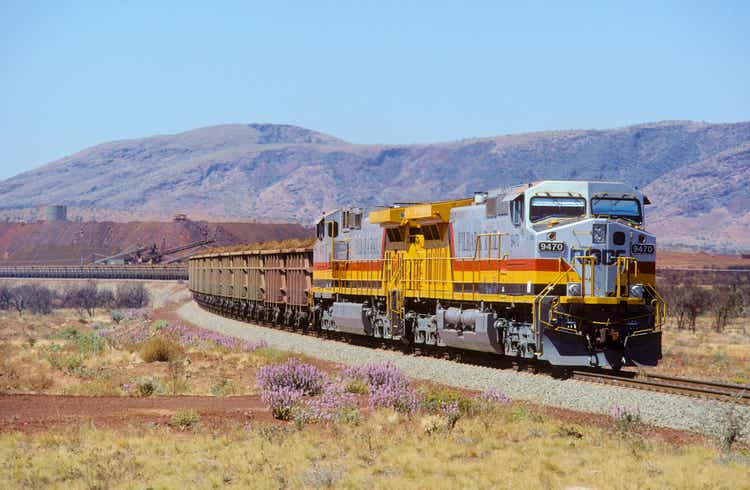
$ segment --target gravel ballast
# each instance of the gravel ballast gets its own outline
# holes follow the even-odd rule
[[[725,429],[731,404],[722,402],[620,387],[600,385],[570,379],[561,380],[546,376],[467,364],[435,358],[412,356],[398,352],[373,349],[254,325],[222,317],[203,310],[193,301],[180,306],[177,313],[180,317],[202,328],[249,340],[263,339],[272,347],[336,363],[353,364],[389,361],[401,368],[408,376],[456,387],[478,390],[493,388],[499,389],[514,399],[579,411],[609,414],[619,405],[639,412],[643,421],[655,426],[695,432],[712,436],[719,434]],[[745,422],[750,423],[750,406],[735,406],[735,410]],[[746,430],[745,439],[750,438]]]

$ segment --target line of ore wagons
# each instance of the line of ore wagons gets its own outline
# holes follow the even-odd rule
[[[253,246],[240,246],[221,249],[215,249],[191,258],[188,265],[190,290],[194,293],[231,298],[239,302],[261,303],[268,307],[294,307],[298,309],[309,307],[311,303],[314,238],[310,239]]]

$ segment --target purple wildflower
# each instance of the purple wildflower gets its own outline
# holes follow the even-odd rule
[[[419,396],[406,384],[385,384],[371,389],[370,396],[370,407],[374,409],[379,407],[392,408],[400,412],[406,413],[410,414],[416,412],[419,406]]]
[[[371,408],[385,407],[392,408],[405,413],[414,413],[419,406],[419,396],[410,388],[408,380],[402,371],[392,363],[387,362],[379,364],[368,364],[360,366],[352,366],[345,369],[343,375],[344,379],[358,379],[366,383],[369,388],[369,400]]]
[[[316,395],[322,392],[324,384],[327,380],[327,376],[313,365],[303,363],[293,357],[281,364],[270,365],[262,367],[257,374],[257,380],[258,384],[262,389],[267,391],[272,390],[277,387],[287,387],[292,389],[301,391],[304,395]]]
[[[490,388],[484,391],[477,396],[477,399],[487,402],[498,404],[508,404],[512,403],[512,399],[501,391],[499,390]]]
[[[324,422],[335,422],[340,420],[343,415],[347,410],[352,411],[357,409],[357,399],[356,395],[345,392],[343,387],[340,383],[329,382],[325,386],[320,396],[305,401],[305,407],[309,418]]]
[[[274,417],[281,420],[290,420],[292,417],[297,406],[303,395],[302,391],[290,387],[282,386],[275,386],[271,389],[263,390],[261,394],[261,399],[271,411]]]

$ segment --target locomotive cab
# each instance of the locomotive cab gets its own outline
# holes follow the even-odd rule
[[[589,364],[618,368],[622,365],[655,365],[661,357],[661,325],[664,313],[664,304],[655,289],[655,236],[645,230],[644,207],[650,202],[640,191],[624,184],[613,182],[566,182],[548,181],[531,186],[524,191],[524,200],[529,210],[525,225],[534,238],[536,258],[558,260],[562,268],[569,268],[573,274],[561,274],[559,284],[548,284],[549,292],[538,300],[549,305],[540,309],[537,327],[543,332],[541,356],[556,364],[579,364],[588,359]],[[574,337],[583,337],[584,343]]]

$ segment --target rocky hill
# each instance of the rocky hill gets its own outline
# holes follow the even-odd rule
[[[673,247],[706,248],[723,251],[750,250],[750,204],[747,178],[749,161],[750,123],[716,124],[679,121],[644,124],[611,130],[579,130],[520,134],[425,145],[356,145],[317,132],[292,126],[263,124],[214,126],[178,134],[106,143],[85,150],[0,183],[0,209],[6,216],[52,202],[66,203],[82,215],[96,211],[98,219],[123,215],[163,219],[176,211],[211,219],[293,220],[308,224],[323,210],[347,203],[370,207],[394,202],[452,198],[514,183],[554,178],[623,180],[644,188],[655,205],[649,210],[650,222],[658,225],[662,243]]]

